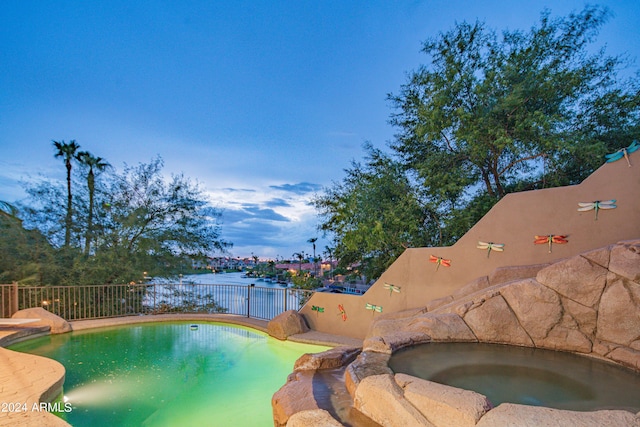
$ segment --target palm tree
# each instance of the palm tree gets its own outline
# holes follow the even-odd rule
[[[299,260],[299,273],[301,276],[302,272],[302,262],[305,257],[304,254],[304,252],[297,252],[291,255]]]
[[[317,241],[317,238],[311,238],[306,242],[312,243],[313,247],[313,252],[314,272],[314,276],[317,277],[317,273],[316,252],[316,246],[315,242]]]
[[[84,248],[85,255],[88,255],[90,251],[90,243],[92,239],[93,225],[94,198],[95,192],[95,172],[101,172],[110,167],[110,164],[100,157],[96,157],[86,151],[82,151],[77,154],[77,158],[81,164],[89,168],[87,176],[87,183],[89,194],[89,205],[87,221],[87,227],[85,237],[85,250]]]
[[[68,144],[63,141],[52,141],[56,150],[55,157],[62,157],[64,161],[67,172],[67,189],[68,193],[67,198],[67,209],[65,223],[65,247],[69,247],[71,239],[72,215],[73,214],[72,207],[71,176],[72,164],[72,160],[77,158],[76,152],[80,147],[75,140],[71,140]]]
[[[330,264],[330,271],[329,276],[332,280],[333,278],[333,254],[334,248],[327,246],[325,246],[325,256],[327,256],[329,260]]]

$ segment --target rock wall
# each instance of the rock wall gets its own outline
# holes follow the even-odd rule
[[[446,303],[431,309],[413,310],[381,317],[372,326],[364,343],[364,349],[388,354],[398,348],[418,342],[435,341],[465,341],[499,343],[575,352],[610,360],[640,372],[640,240],[623,242],[557,262],[539,270],[534,278],[521,279],[477,290],[475,281],[455,294],[443,299]]]

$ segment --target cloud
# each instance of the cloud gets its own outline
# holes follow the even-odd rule
[[[228,207],[223,210],[223,216],[225,223],[230,224],[239,223],[243,223],[248,221],[253,222],[259,222],[278,221],[289,222],[290,219],[270,208],[263,208],[256,204],[244,204],[237,208]]]
[[[301,195],[316,192],[322,189],[322,185],[305,182],[294,184],[272,185],[270,188],[287,192],[289,192]]]
[[[274,208],[275,207],[291,207],[292,205],[288,202],[285,200],[281,198],[275,198],[266,202],[266,206]]]

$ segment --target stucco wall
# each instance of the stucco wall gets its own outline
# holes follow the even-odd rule
[[[544,264],[624,240],[640,238],[640,151],[630,155],[631,168],[624,159],[613,163],[606,163],[579,185],[517,193],[506,196],[454,245],[449,247],[407,249],[363,296],[321,293],[316,293],[301,310],[311,328],[319,331],[361,338],[365,336],[373,319],[381,313],[365,308],[368,303],[382,308],[382,313],[388,313],[427,306],[430,301],[450,295],[475,279],[486,276],[499,267]],[[616,199],[617,209],[600,211],[596,222],[594,210],[577,212],[578,202]],[[550,254],[547,245],[534,245],[534,235],[567,235],[568,244],[554,244]],[[487,252],[476,248],[478,241],[501,243],[505,245],[503,252],[493,252],[487,258]],[[438,266],[428,260],[431,255],[451,260],[451,267]],[[385,289],[384,284],[392,284],[401,288],[399,293]],[[324,312],[313,311],[312,306],[324,307]],[[344,308],[346,320],[341,316],[340,305]]]

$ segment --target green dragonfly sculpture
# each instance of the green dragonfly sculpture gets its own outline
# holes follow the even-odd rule
[[[394,293],[392,292],[400,293],[401,291],[401,287],[392,284],[386,283],[385,283],[383,287],[388,290],[390,291],[390,296]]]
[[[312,306],[311,310],[316,312],[316,315],[318,315],[318,313],[323,313],[324,311],[324,307],[314,306],[316,305]]]
[[[375,305],[368,303],[366,303],[365,308],[368,310],[372,310],[373,315],[376,312],[382,313],[383,309],[383,307],[381,306]]]

